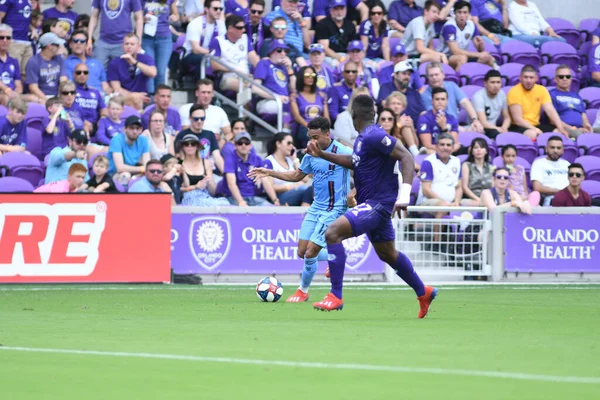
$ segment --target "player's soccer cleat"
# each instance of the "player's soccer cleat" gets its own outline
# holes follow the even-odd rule
[[[424,318],[428,313],[431,303],[435,298],[437,294],[437,289],[429,286],[425,286],[425,295],[417,297],[420,305],[420,310],[417,318]]]
[[[290,303],[299,302],[304,302],[308,301],[309,296],[308,293],[303,292],[299,289],[297,289],[295,293],[291,296],[286,299],[286,302],[292,302]]]
[[[332,293],[328,293],[322,301],[314,303],[313,307],[318,310],[324,311],[343,310],[343,300],[338,298]]]
[[[326,278],[330,278],[330,270],[328,266],[327,266],[324,274]]]

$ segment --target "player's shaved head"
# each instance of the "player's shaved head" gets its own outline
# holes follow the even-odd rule
[[[375,117],[375,105],[373,100],[370,95],[359,95],[353,100],[352,109],[353,119],[359,119],[369,121],[373,121]]]

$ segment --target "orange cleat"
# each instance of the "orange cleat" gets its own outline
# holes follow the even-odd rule
[[[324,274],[326,278],[330,278],[330,270],[328,266],[327,266]]]
[[[313,307],[318,310],[324,311],[343,310],[343,300],[338,298],[332,293],[328,293],[323,301],[314,303]]]
[[[308,301],[309,296],[308,293],[303,292],[299,289],[297,289],[295,293],[291,296],[286,299],[286,302],[294,303],[295,302],[304,302]]]
[[[420,305],[420,310],[418,316],[421,319],[425,317],[428,313],[430,305],[437,295],[437,289],[429,286],[425,286],[425,295],[417,297]]]

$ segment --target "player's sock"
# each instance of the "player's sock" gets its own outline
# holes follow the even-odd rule
[[[313,278],[317,270],[317,263],[318,257],[310,258],[304,257],[304,267],[302,272],[302,276],[300,290],[307,293],[310,286]]]
[[[328,253],[327,248],[322,248],[320,252],[318,253],[317,258],[318,261],[327,261],[328,259]]]
[[[347,258],[345,249],[342,243],[330,244],[327,247],[328,253],[332,256],[329,262],[331,289],[331,293],[335,295],[337,298],[342,299],[343,278],[345,269],[346,259]]]
[[[425,287],[423,283],[418,275],[414,269],[411,262],[407,256],[401,252],[399,252],[396,262],[392,266],[398,276],[405,281],[408,285],[412,287],[418,296],[421,296],[425,294]]]
[[[415,145],[411,145],[409,148],[409,150],[413,156],[415,156],[419,155],[419,150],[417,146]]]

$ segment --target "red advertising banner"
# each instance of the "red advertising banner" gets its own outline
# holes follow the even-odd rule
[[[2,194],[0,198],[0,283],[85,283],[170,282],[170,251],[171,197],[166,194],[97,194]]]

